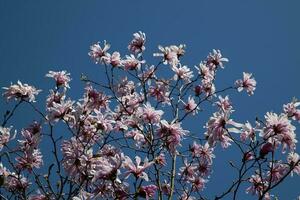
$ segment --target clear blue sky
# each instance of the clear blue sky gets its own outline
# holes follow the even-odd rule
[[[254,96],[248,98],[245,93],[240,95],[230,94],[236,110],[234,116],[241,121],[249,120],[253,122],[256,116],[262,117],[266,111],[281,112],[282,104],[290,101],[293,96],[300,98],[299,88],[300,62],[299,50],[300,44],[300,1],[296,0],[283,1],[275,0],[254,0],[250,1],[232,0],[199,0],[195,1],[161,0],[144,1],[140,0],[123,1],[102,1],[98,0],[80,1],[74,0],[65,1],[1,0],[0,5],[0,87],[6,86],[18,80],[38,86],[44,91],[38,100],[40,108],[44,106],[42,102],[51,84],[44,76],[48,70],[68,70],[72,75],[73,80],[71,84],[72,89],[70,95],[74,98],[80,98],[83,84],[79,80],[79,75],[83,72],[97,81],[104,77],[100,68],[91,62],[87,54],[90,45],[97,41],[108,40],[111,44],[113,50],[119,50],[124,53],[133,33],[139,30],[144,31],[147,35],[147,50],[149,57],[159,44],[165,45],[183,43],[187,44],[187,53],[184,60],[186,64],[193,66],[203,59],[211,49],[216,48],[221,49],[230,62],[222,72],[218,74],[218,84],[219,88],[225,87],[241,76],[243,71],[252,72],[258,83],[258,87]],[[206,194],[219,194],[230,182],[230,170],[225,161],[236,155],[231,150],[225,151],[219,150],[214,165],[214,172],[210,181],[207,186]],[[300,193],[300,177],[291,178],[275,191],[284,200],[295,199]],[[21,108],[22,113],[15,116],[12,122],[18,123],[17,128],[25,126],[31,121],[30,114],[23,115],[29,109]],[[0,109],[1,113],[5,111],[7,104],[1,99]],[[205,123],[206,116],[201,123]]]

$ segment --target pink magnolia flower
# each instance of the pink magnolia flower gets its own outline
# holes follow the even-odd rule
[[[136,87],[134,82],[127,79],[129,78],[125,77],[121,79],[118,83],[117,87],[115,89],[118,96],[123,97],[121,96],[126,96],[131,94],[135,91],[135,87]]]
[[[205,80],[211,82],[213,80],[214,80],[215,71],[213,70],[204,63],[202,62],[200,62],[199,67],[197,66],[194,67],[198,70],[198,74]]]
[[[60,120],[60,119],[64,119],[66,122],[72,116],[70,115],[73,109],[73,107],[74,101],[68,100],[64,101],[61,101],[63,102],[57,103],[53,102],[52,104],[53,106],[48,108],[48,113],[47,117],[49,121],[53,121],[56,122]]]
[[[188,99],[188,101],[186,103],[182,101],[184,104],[184,108],[186,111],[187,112],[192,112],[193,114],[194,115],[198,113],[198,109],[199,111],[200,109],[195,101],[193,97],[189,96]]]
[[[244,88],[246,90],[249,95],[249,96],[254,94],[254,90],[256,89],[256,84],[257,84],[254,78],[251,78],[252,74],[250,73],[243,72],[243,79],[240,79],[235,82],[236,87],[237,85],[237,89],[240,93]]]
[[[4,97],[8,100],[13,99],[11,98],[20,99],[28,99],[29,102],[35,102],[35,96],[39,94],[42,91],[37,89],[33,86],[31,86],[27,84],[23,84],[19,81],[18,80],[17,84],[12,85],[9,87],[3,87],[4,90],[6,90],[3,94]]]
[[[252,142],[255,141],[255,135],[256,137],[255,133],[256,129],[252,127],[252,125],[247,121],[242,127],[242,128],[241,132],[240,137],[242,141],[246,141],[247,137],[248,139],[249,137]]]
[[[139,53],[143,52],[145,49],[146,36],[144,32],[139,31],[139,32],[133,34],[133,38],[134,37],[128,46],[128,48],[131,52],[136,54]]]
[[[233,108],[228,96],[224,96],[226,97],[224,98],[221,96],[218,97],[219,99],[220,100],[215,103],[223,112],[233,112],[232,108]]]
[[[192,189],[195,191],[202,191],[205,187],[205,183],[209,182],[207,180],[200,177],[195,177],[192,181]]]
[[[193,157],[197,157],[201,159],[201,161],[206,162],[211,164],[212,163],[212,159],[215,158],[215,154],[214,156],[213,151],[214,149],[210,147],[208,143],[206,143],[203,146],[194,142],[190,150],[192,153]]]
[[[169,89],[168,84],[161,81],[156,81],[155,86],[150,86],[149,88],[149,92],[150,96],[155,98],[158,102],[168,103],[170,102],[169,93]]]
[[[125,156],[124,159],[123,163],[123,167],[129,171],[125,172],[125,179],[126,179],[132,174],[136,177],[144,179],[146,181],[148,181],[149,180],[148,175],[145,171],[145,170],[155,163],[153,161],[149,162],[147,158],[145,158],[143,164],[141,162],[141,158],[138,156],[135,157],[136,163],[135,165],[132,160],[127,156]]]
[[[16,135],[16,130],[15,132],[12,137],[10,132],[12,128],[13,127],[8,128],[0,126],[0,151],[2,150],[3,146],[7,144],[9,141],[14,139]]]
[[[185,159],[184,162],[184,166],[183,166],[179,168],[179,172],[178,175],[182,177],[181,178],[185,181],[190,181],[194,179],[195,179],[196,175],[196,172],[197,166],[191,163],[188,163],[187,159]]]
[[[272,182],[278,182],[286,173],[288,169],[287,165],[283,164],[279,162],[277,163],[270,163],[269,166],[270,169],[267,174],[268,179]]]
[[[286,113],[288,117],[292,117],[293,120],[296,120],[300,122],[300,109],[296,109],[298,108],[299,105],[300,107],[300,101],[299,103],[296,99],[294,100],[293,101],[293,102],[283,105],[283,109],[285,113]]]
[[[202,81],[202,88],[206,95],[207,96],[213,95],[214,94],[216,89],[214,84],[210,82]]]
[[[31,152],[35,149],[36,149],[40,141],[41,137],[40,133],[38,132],[33,132],[27,129],[23,129],[21,132],[23,138],[20,140],[18,140],[18,141],[20,145],[22,150],[29,152]]]
[[[282,114],[278,115],[275,113],[268,112],[265,116],[266,121],[265,125],[266,125],[263,129],[261,133],[261,137],[262,136],[266,139],[272,143],[278,144],[282,144],[283,146],[283,152],[285,151],[288,146],[291,150],[295,149],[297,141],[295,132],[294,132],[296,128],[291,124],[291,122],[285,114]]]
[[[92,162],[93,168],[94,173],[93,171],[94,176],[92,181],[96,181],[99,179],[114,180],[118,179],[117,175],[118,175],[119,168],[121,167],[122,163],[122,157],[120,151],[116,148],[110,145],[105,145],[97,154],[93,156]]]
[[[114,120],[109,112],[104,112],[104,113],[100,111],[95,109],[94,111],[96,114],[96,116],[92,119],[94,119],[94,123],[96,126],[97,130],[99,130],[104,133],[107,133],[113,130],[113,125],[115,122],[115,120]]]
[[[110,48],[110,44],[108,44],[104,39],[104,45],[103,49],[100,45],[100,42],[96,42],[98,43],[92,45],[91,47],[90,45],[90,50],[91,50],[88,54],[95,62],[96,64],[101,63],[106,59],[107,53],[107,52]]]
[[[141,118],[144,122],[148,123],[155,124],[159,123],[164,112],[161,110],[155,110],[155,108],[151,106],[151,105],[148,101],[144,106],[143,108],[139,107],[137,110],[137,111],[136,115]]]
[[[56,82],[56,86],[59,87],[61,86],[66,88],[70,88],[69,85],[70,80],[71,82],[70,74],[65,71],[53,72],[55,71],[49,71],[47,75],[46,73],[46,77],[48,77],[53,78]]]
[[[140,146],[146,142],[145,136],[138,130],[130,130],[132,131],[128,131],[125,135],[125,137],[133,138],[137,143],[137,146]]]
[[[31,172],[33,168],[40,168],[43,163],[42,155],[39,149],[34,149],[33,152],[24,152],[24,155],[20,157],[17,157],[16,160],[18,163],[17,162],[17,167],[22,170],[23,170],[27,169],[30,173]]]
[[[85,108],[91,111],[95,109],[99,110],[100,109],[107,109],[110,102],[110,97],[105,95],[103,92],[100,92],[95,89],[90,85],[87,85],[85,89],[84,99],[83,100],[83,104],[85,104]]]
[[[22,191],[28,188],[30,184],[30,182],[26,179],[28,178],[21,176],[23,175],[18,175],[13,172],[8,175],[5,183],[5,187],[10,191],[13,192],[18,191]]]
[[[73,136],[70,140],[66,140],[62,142],[61,149],[63,157],[62,164],[68,175],[76,179],[76,180],[81,179],[84,174],[84,176],[88,175],[90,175],[86,173],[91,173],[91,166],[88,164],[91,164],[92,154],[92,150],[86,150],[87,147],[79,140],[74,137]]]
[[[246,189],[246,193],[251,193],[253,195],[258,194],[256,195],[260,194],[259,195],[267,188],[267,183],[266,181],[261,179],[260,175],[256,174],[257,175],[252,175],[250,179],[249,178],[249,182],[253,185],[251,186]]]
[[[173,123],[169,124],[166,120],[162,120],[161,123],[160,127],[158,130],[158,136],[163,138],[163,139],[166,143],[167,146],[172,153],[175,153],[176,149],[176,146],[180,145],[180,143],[183,138],[183,136],[189,133],[189,131],[185,130],[182,129],[181,124],[182,123]]]
[[[205,134],[208,140],[208,144],[211,146],[213,146],[219,141],[220,141],[223,148],[227,148],[230,144],[232,141],[232,140],[229,136],[225,127],[227,123],[228,124],[233,124],[233,121],[228,118],[228,113],[221,112],[217,112],[212,114],[214,115],[211,117],[210,118],[205,127],[207,128],[207,132],[206,130]]]
[[[200,175],[200,176],[204,177],[208,176],[211,172],[211,164],[208,162],[204,162],[202,161],[198,163],[197,167],[197,171]]]
[[[53,90],[50,90],[50,94],[48,96],[46,100],[46,106],[48,110],[51,107],[53,107],[53,103],[57,103],[59,104],[64,101],[66,96],[65,95],[65,91],[64,91],[61,93],[57,92],[59,91],[54,92]]]
[[[143,59],[142,61],[137,59],[132,53],[130,56],[126,55],[126,59],[122,61],[122,65],[124,66],[125,70],[139,70],[142,64],[146,62]]]
[[[122,62],[120,53],[118,52],[113,52],[111,56],[108,52],[104,58],[104,62],[108,64],[110,64],[114,67],[121,66]]]
[[[293,169],[291,173],[291,175],[292,177],[294,172],[295,173],[299,175],[300,175],[300,157],[298,153],[294,152],[290,152],[288,155],[287,160],[291,168],[292,166],[293,168]]]
[[[228,59],[223,57],[220,50],[217,50],[213,49],[213,52],[208,54],[206,61],[207,67],[208,65],[211,69],[215,69],[217,66],[221,66],[219,67],[224,68],[223,62],[227,62],[229,61]]]
[[[191,81],[191,77],[192,79],[194,75],[193,76],[193,71],[192,71],[186,66],[182,66],[179,62],[178,68],[176,65],[172,65],[171,69],[175,72],[175,74],[173,78],[174,78],[174,80],[182,79],[183,80],[187,83]]]
[[[155,185],[148,185],[146,186],[142,186],[140,187],[138,193],[139,191],[139,196],[144,197],[142,198],[146,198],[146,200],[148,200],[155,195],[156,191],[159,188]]]
[[[156,57],[163,57],[163,63],[166,64],[177,65],[179,62],[179,57],[185,54],[185,49],[184,51],[185,45],[182,44],[178,46],[174,45],[172,45],[168,47],[163,47],[159,45],[158,48],[161,52],[162,53],[154,53],[153,56]]]

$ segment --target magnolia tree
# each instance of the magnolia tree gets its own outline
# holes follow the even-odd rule
[[[69,89],[70,74],[65,71],[51,71],[45,76],[53,79],[54,84],[45,101],[46,108],[39,108],[35,103],[36,96],[42,91],[32,86],[18,82],[7,87],[3,87],[5,100],[14,102],[15,106],[5,113],[0,132],[0,153],[1,159],[0,171],[1,199],[29,199],[33,200],[58,199],[71,199],[75,200],[88,199],[178,199],[182,200],[207,199],[239,199],[240,190],[257,199],[273,199],[271,191],[288,177],[300,173],[300,165],[299,156],[296,152],[296,141],[295,127],[292,123],[300,122],[300,103],[295,99],[284,105],[282,113],[267,112],[263,119],[256,118],[253,123],[236,121],[231,117],[234,110],[226,93],[230,90],[240,92],[244,91],[253,96],[257,84],[251,73],[243,73],[241,79],[235,81],[231,86],[217,89],[215,85],[216,75],[228,61],[219,50],[214,50],[194,68],[190,68],[182,63],[181,59],[185,53],[185,45],[158,46],[159,51],[153,55],[157,61],[156,65],[149,64],[144,58],[146,36],[143,32],[133,33],[133,40],[128,44],[129,55],[121,56],[119,52],[110,52],[110,44],[106,42],[93,44],[88,54],[96,64],[100,65],[107,80],[96,81],[82,74],[81,79],[86,85],[82,98],[74,101],[66,95]],[[218,146],[225,148],[235,148],[240,154],[239,163],[231,163],[237,178],[228,182],[227,190],[207,197],[202,193],[211,176],[215,158],[214,149]],[[20,130],[15,130],[10,122],[19,107],[28,104],[41,118]],[[204,103],[215,111],[206,121],[204,128],[194,133],[187,128],[187,119],[195,117],[204,110]],[[43,140],[47,141],[45,148],[40,145]],[[61,126],[65,126],[65,132],[61,134]]]

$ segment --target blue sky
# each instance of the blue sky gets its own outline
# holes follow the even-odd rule
[[[214,48],[221,49],[225,57],[229,58],[230,62],[226,65],[226,69],[218,74],[218,88],[229,86],[235,80],[241,77],[243,71],[252,72],[258,82],[258,86],[254,96],[248,97],[245,93],[238,95],[230,94],[236,111],[234,115],[238,120],[243,121],[249,120],[253,122],[256,116],[262,117],[268,111],[280,112],[283,104],[291,100],[293,96],[300,98],[299,89],[300,59],[299,52],[300,40],[299,11],[300,1],[255,0],[251,1],[230,0],[224,1],[210,0],[188,1],[171,0],[161,1],[156,0],[148,1],[137,0],[125,1],[99,1],[94,0],[86,1],[26,1],[2,0],[0,4],[0,87],[6,86],[19,80],[36,86],[44,90],[39,99],[38,105],[43,108],[42,102],[51,86],[51,82],[43,76],[50,70],[68,70],[72,76],[70,97],[80,98],[83,85],[78,78],[82,72],[95,80],[103,79],[103,71],[90,60],[87,53],[91,44],[105,39],[111,43],[113,50],[120,50],[124,54],[133,32],[141,30],[147,34],[146,52],[150,61],[155,61],[150,57],[157,49],[158,44],[166,45],[183,43],[187,44],[187,52],[183,62],[191,66],[199,63]],[[219,193],[227,186],[222,183],[230,184],[230,169],[225,168],[225,160],[234,156],[233,150],[225,151],[220,150],[217,155],[214,171],[210,182],[207,186],[207,193],[212,194]],[[300,193],[299,189],[300,177],[293,177],[286,182],[275,191],[283,199],[295,199]],[[22,108],[21,113],[15,116],[12,123],[17,123],[19,128],[27,125],[35,116],[29,114],[23,117],[28,108]],[[6,108],[11,105],[1,100],[0,110],[3,114]]]

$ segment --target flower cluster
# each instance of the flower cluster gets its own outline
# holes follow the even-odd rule
[[[6,112],[0,130],[0,198],[4,193],[8,198],[25,199],[71,199],[75,200],[90,199],[118,199],[122,200],[143,198],[148,199],[179,199],[183,200],[206,199],[202,192],[213,174],[215,160],[220,144],[224,154],[229,148],[237,148],[240,157],[234,158],[228,163],[238,174],[226,191],[214,196],[215,200],[231,196],[238,200],[240,194],[239,189],[246,188],[246,192],[255,195],[260,199],[270,199],[274,196],[270,191],[290,175],[300,175],[300,157],[296,151],[297,143],[295,121],[300,122],[300,103],[296,99],[284,105],[282,113],[267,112],[264,118],[257,117],[254,122],[249,121],[239,122],[235,119],[233,101],[225,92],[232,90],[239,92],[245,90],[249,95],[253,95],[256,88],[256,82],[251,73],[243,73],[243,77],[225,88],[217,89],[217,74],[228,65],[229,60],[223,56],[220,50],[213,49],[194,69],[184,63],[185,45],[158,46],[159,52],[153,54],[155,64],[150,63],[151,58],[144,56],[146,45],[146,34],[140,31],[134,34],[126,49],[127,53],[111,51],[111,45],[105,41],[91,45],[88,54],[94,62],[102,67],[104,80],[90,80],[87,75],[82,75],[81,80],[85,85],[83,93],[79,99],[71,98],[68,93],[71,88],[71,76],[67,71],[49,71],[45,76],[53,79],[54,83],[45,100],[45,110],[34,104],[36,96],[41,91],[32,86],[19,82],[4,89],[3,97],[7,100],[18,100],[12,110]],[[22,104],[28,104],[40,119],[29,126],[13,133],[11,123],[14,114]],[[206,120],[201,113],[209,111],[205,105],[212,105],[214,110]],[[191,127],[195,119],[197,126]]]

